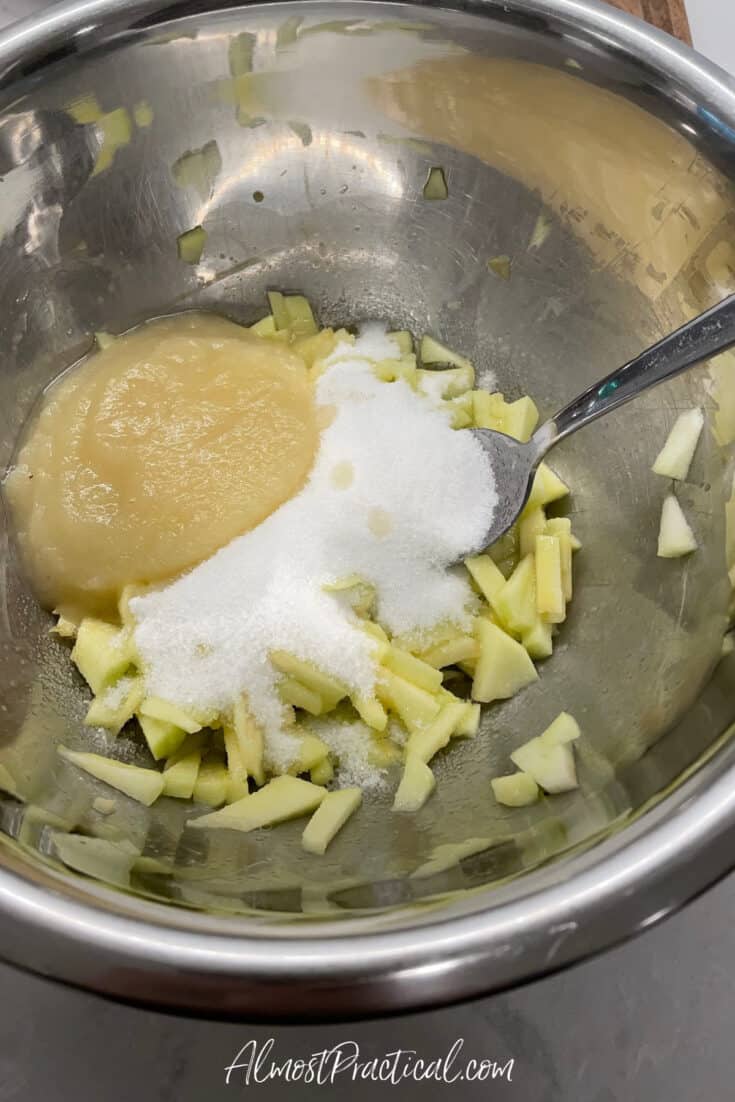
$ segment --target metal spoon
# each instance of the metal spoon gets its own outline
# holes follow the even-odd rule
[[[552,447],[575,431],[633,399],[652,387],[674,377],[688,368],[735,345],[735,293],[661,340],[584,392],[554,416],[539,427],[527,443],[521,443],[499,432],[485,429],[472,430],[485,449],[493,471],[498,495],[498,503],[483,546],[493,543],[514,523],[528,498],[537,466]]]

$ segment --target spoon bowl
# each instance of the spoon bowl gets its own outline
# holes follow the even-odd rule
[[[541,425],[528,442],[522,442],[496,431],[484,429],[472,430],[485,450],[495,482],[498,501],[482,547],[490,546],[507,531],[519,516],[530,494],[534,475],[541,460],[556,443],[593,421],[609,413],[661,383],[673,378],[689,368],[735,345],[735,294],[732,294],[661,339],[597,384],[588,388],[551,419]]]

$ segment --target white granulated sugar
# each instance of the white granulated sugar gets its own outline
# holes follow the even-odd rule
[[[361,694],[373,691],[375,679],[374,641],[361,630],[352,612],[322,586],[357,573],[376,587],[377,619],[394,635],[429,628],[442,621],[464,622],[473,600],[465,577],[449,566],[481,541],[490,524],[497,497],[485,453],[471,433],[452,430],[447,413],[401,380],[388,384],[375,378],[373,362],[400,355],[396,345],[381,327],[367,325],[354,345],[338,345],[316,385],[316,402],[336,409],[332,423],[323,431],[314,468],[303,490],[250,532],[238,538],[171,585],[129,603],[136,621],[135,642],[142,659],[148,692],[183,706],[226,710],[242,692],[247,692],[251,711],[266,733],[266,754],[274,765],[288,765],[296,749],[277,690],[279,676],[267,658],[272,650],[284,650],[315,664]]]
[[[337,788],[358,786],[366,790],[378,790],[386,786],[387,771],[369,762],[370,732],[361,721],[351,722],[328,721],[328,719],[310,723],[310,730],[326,743],[336,760],[334,784]]]
[[[112,710],[117,709],[123,702],[133,685],[133,677],[122,677],[105,691],[100,702],[103,706]]]

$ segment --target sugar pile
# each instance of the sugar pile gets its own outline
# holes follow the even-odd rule
[[[273,650],[284,650],[314,663],[360,693],[371,693],[375,682],[374,642],[361,630],[352,612],[323,586],[356,573],[376,587],[377,620],[393,634],[412,632],[446,621],[463,623],[472,597],[466,579],[450,565],[481,540],[490,523],[497,498],[484,451],[470,432],[452,430],[447,412],[400,380],[389,384],[375,378],[373,363],[400,355],[394,342],[379,327],[367,326],[353,345],[346,342],[336,348],[316,386],[316,402],[335,411],[331,423],[322,433],[316,462],[305,488],[264,521],[166,588],[131,601],[137,647],[143,661],[148,692],[185,706],[225,711],[242,692],[247,692],[251,711],[266,733],[266,756],[273,766],[286,766],[297,751],[277,689],[279,676],[267,658]]]

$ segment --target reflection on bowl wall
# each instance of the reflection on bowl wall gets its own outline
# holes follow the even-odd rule
[[[3,77],[0,123],[0,271],[2,460],[10,463],[20,432],[43,386],[90,348],[95,330],[119,332],[149,317],[191,308],[214,309],[247,324],[262,315],[268,288],[307,293],[324,325],[381,317],[393,327],[431,332],[493,372],[506,395],[533,394],[546,415],[655,338],[735,288],[734,192],[727,174],[728,126],[735,125],[735,90],[723,75],[639,24],[595,7],[567,22],[565,0],[470,4],[467,11],[364,2],[256,4],[175,18],[175,4],[100,2],[0,44]],[[226,1013],[358,1013],[455,997],[503,984],[595,949],[671,907],[726,866],[721,847],[670,886],[675,859],[653,835],[680,823],[681,860],[696,849],[681,810],[715,797],[730,768],[728,740],[682,789],[676,781],[726,733],[734,717],[731,658],[718,665],[729,600],[726,505],[731,495],[735,406],[727,387],[735,362],[730,354],[660,388],[559,447],[552,464],[574,490],[570,508],[581,544],[574,608],[540,682],[512,701],[486,709],[480,734],[437,759],[437,793],[416,817],[391,816],[388,796],[372,798],[321,860],[302,854],[299,822],[250,836],[186,834],[185,809],[169,799],[148,810],[121,798],[107,817],[91,806],[101,787],[57,760],[56,743],[104,751],[107,739],[81,726],[87,697],[61,643],[31,596],[8,538],[0,646],[0,779],[11,792],[1,800],[0,928],[6,955],[30,967],[124,997]],[[517,811],[492,800],[489,778],[508,771],[509,753],[564,709],[573,712],[585,732],[579,751],[581,790]],[[656,559],[657,522],[666,485],[649,469],[676,414],[695,404],[704,406],[708,424],[689,478],[678,493],[702,546],[687,560]],[[115,860],[86,865],[64,835],[87,834],[115,844]],[[199,225],[207,235],[196,263],[182,261],[177,239]],[[432,165],[443,168],[449,198],[426,202],[422,190]],[[498,255],[510,257],[509,280],[487,263]]]

